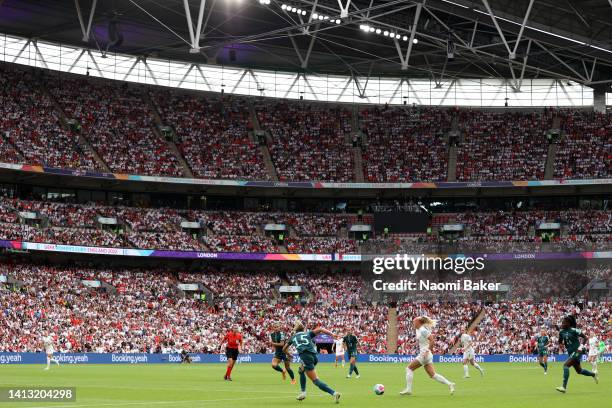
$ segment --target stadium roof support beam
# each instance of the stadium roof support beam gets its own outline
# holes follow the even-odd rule
[[[566,2],[569,7],[574,13],[586,27],[590,28],[590,24],[587,22],[583,16],[576,8],[572,3],[571,0],[566,0]]]
[[[193,24],[189,4],[189,0],[183,0],[187,22],[191,43],[191,48],[188,52],[198,54],[200,50],[199,42],[203,28],[203,17],[206,4],[206,0],[201,0],[198,15],[197,24],[194,32]]]
[[[315,0],[312,5],[308,20],[308,23],[311,23],[313,19],[313,16],[316,10],[316,8],[318,4],[318,0]],[[310,25],[306,25],[308,26],[303,27],[302,30],[304,34],[308,34],[310,30]]]
[[[511,50],[503,32],[497,21],[497,20],[488,2],[488,0],[482,0],[483,4],[485,7],[495,27],[503,42],[503,43],[508,51],[511,60],[512,58],[513,60],[512,54],[512,50]],[[533,0],[530,1],[533,2]]]
[[[338,4],[340,8],[340,17],[343,18],[347,18],[348,16],[348,11],[349,9],[351,4],[351,0],[347,0],[347,1],[346,5],[343,5],[342,0],[337,0]]]
[[[294,35],[290,34],[289,38],[295,51],[297,55],[302,69],[307,69],[309,60],[317,35],[318,29],[320,24],[315,25],[314,33],[310,37],[310,41],[305,56],[303,57],[301,52],[294,39]]]
[[[588,82],[586,77],[580,74],[573,68],[551,51],[540,43],[540,42],[534,40],[534,41],[539,47],[550,55],[561,64],[575,75],[583,81],[580,82]]]
[[[514,60],[516,57],[516,52],[518,48],[520,42],[527,22],[533,5],[535,0],[530,0],[529,4],[521,25],[513,50],[509,55],[509,59]]]
[[[77,14],[83,36],[82,41],[87,43],[89,40],[93,18],[95,14],[97,4],[97,0],[93,0],[93,1],[89,15],[87,26],[85,25],[80,5],[78,0],[74,0]]]
[[[394,37],[394,42],[399,55],[402,70],[407,70],[410,56],[412,51],[413,42],[415,37],[418,23],[420,17],[421,11],[426,0],[421,3],[417,3],[413,23],[411,29],[411,31],[405,58],[403,57],[401,48],[397,39]]]

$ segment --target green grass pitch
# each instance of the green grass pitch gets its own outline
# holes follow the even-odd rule
[[[77,401],[58,403],[12,403],[0,402],[0,407],[64,407],[68,408],[91,407],[224,407],[273,408],[334,406],[330,396],[322,392],[309,381],[307,386],[308,398],[302,402],[294,400],[300,387],[281,380],[280,373],[273,371],[268,364],[240,364],[235,367],[232,382],[222,381],[225,366],[220,364],[204,364],[178,365],[65,365],[44,372],[41,365],[0,366],[1,386],[74,386],[77,390]],[[436,364],[437,371],[457,384],[455,396],[449,396],[447,387],[428,378],[422,368],[415,372],[413,395],[402,397],[397,394],[404,386],[405,364],[359,364],[361,378],[346,379],[347,368],[334,369],[333,364],[320,363],[317,368],[320,378],[343,395],[339,406],[356,407],[428,407],[511,408],[540,407],[568,408],[583,407],[604,408],[612,402],[612,365],[600,364],[600,382],[597,386],[591,378],[577,375],[572,369],[567,394],[561,394],[554,390],[561,382],[562,372],[561,363],[550,363],[548,376],[544,376],[541,368],[535,364],[512,364],[498,363],[482,364],[486,371],[483,379],[473,368],[470,379],[464,379],[461,364]],[[386,392],[381,396],[375,396],[372,386],[377,383],[385,384]]]

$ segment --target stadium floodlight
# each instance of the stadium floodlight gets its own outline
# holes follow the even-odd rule
[[[303,10],[301,14],[304,16],[308,13],[307,12]]]
[[[408,41],[408,37],[404,35],[402,38],[403,41]]]
[[[373,27],[369,27],[369,32],[375,32],[375,28]]]
[[[413,39],[413,44],[418,44],[419,40],[416,38]]]
[[[396,34],[396,39],[399,39],[397,40],[401,39],[401,35],[400,34]]]
[[[340,19],[336,19],[335,22],[337,24],[341,24],[341,20]]]
[[[387,37],[389,36],[389,32],[388,31],[384,31],[383,34],[386,38]]]
[[[324,16],[323,15],[319,15],[318,19],[321,20],[325,19],[324,18]]]
[[[282,10],[285,10],[289,7],[285,4],[282,4],[281,7]]]
[[[312,19],[314,20],[318,19],[318,15],[319,16],[317,13],[313,13],[312,15]]]
[[[291,10],[291,11],[295,13],[297,10],[297,8],[296,7],[292,7]]]
[[[381,29],[379,28],[378,27],[375,31],[376,34],[380,34],[381,33]]]

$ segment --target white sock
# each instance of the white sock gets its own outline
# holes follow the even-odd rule
[[[446,385],[450,385],[452,383],[446,379],[446,378],[439,374],[435,374],[432,378],[433,379],[436,381]]]
[[[597,370],[597,361],[596,361],[592,363],[592,371],[596,372]]]
[[[474,367],[481,372],[483,371],[481,367],[476,363],[474,363]]]
[[[469,375],[468,366],[469,365],[465,364],[463,366],[464,372],[464,376],[468,376]]]
[[[47,362],[47,368],[51,367],[50,366],[50,364],[51,360],[48,356],[46,360]]]
[[[406,368],[406,389],[409,393],[410,392],[412,391],[413,377],[413,372],[410,368]]]

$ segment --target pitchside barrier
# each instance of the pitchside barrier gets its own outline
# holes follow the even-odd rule
[[[181,362],[181,356],[176,354],[119,353],[57,353],[53,356],[58,359],[61,364],[166,364],[170,363],[177,364]],[[46,364],[46,357],[44,353],[20,353],[0,352],[0,364]],[[505,354],[503,355],[477,355],[475,361],[485,363],[537,363],[537,355],[513,354]],[[383,363],[409,363],[415,355],[386,354],[358,354],[358,362]],[[203,354],[195,353],[190,355],[192,363],[226,363],[228,358],[223,354]],[[238,363],[270,363],[273,358],[273,354],[243,354],[239,356]],[[463,360],[461,355],[434,355],[434,362],[447,363],[459,363]],[[318,354],[319,361],[323,363],[330,363],[335,361],[335,356],[330,354]],[[549,356],[548,362],[563,361],[567,358],[567,354],[554,354]],[[612,362],[612,354],[606,354],[601,357],[606,362]],[[293,361],[299,363],[299,356],[295,355]],[[582,360],[587,360],[585,355]]]

